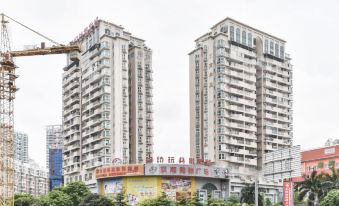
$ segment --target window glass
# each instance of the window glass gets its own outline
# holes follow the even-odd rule
[[[275,47],[275,56],[279,57],[279,46],[276,42]]]
[[[234,41],[234,27],[232,26],[230,26],[230,33],[231,41]]]
[[[252,47],[252,34],[250,33],[248,33],[248,46],[251,47]]]
[[[236,30],[236,42],[240,43],[240,30],[238,27]]]
[[[269,40],[265,39],[265,48],[264,53],[268,53],[268,41]]]
[[[246,41],[247,37],[246,35],[246,31],[242,31],[242,44],[245,45],[246,45]]]
[[[271,40],[270,42],[270,51],[269,52],[272,56],[274,54],[273,51],[274,50],[273,46],[273,42]]]
[[[284,47],[282,46],[280,46],[280,58],[284,59]]]

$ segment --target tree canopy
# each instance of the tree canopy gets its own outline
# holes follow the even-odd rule
[[[108,199],[107,197],[96,194],[89,194],[83,199],[79,205],[80,206],[113,206],[113,204],[112,200]]]

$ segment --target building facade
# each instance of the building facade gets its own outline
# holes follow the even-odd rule
[[[61,186],[63,182],[62,165],[63,161],[62,156],[63,143],[62,126],[60,125],[49,125],[47,126],[46,127],[46,153],[47,151],[46,160],[46,167],[48,168],[49,172],[49,190],[52,190],[53,188]]]
[[[62,165],[63,159],[63,153],[62,149],[49,149],[49,189],[50,191],[54,189],[55,187],[59,187],[63,185],[63,169]]]
[[[49,125],[47,126],[46,127],[46,165],[47,169],[50,165],[49,162],[49,149],[62,149],[63,147],[63,141],[62,130],[62,126],[60,125]]]
[[[15,132],[14,136],[14,140],[15,160],[20,161],[26,163],[28,163],[28,138],[27,134],[18,132]]]
[[[247,183],[251,183],[252,180],[246,177],[239,177],[237,172],[234,173],[228,169],[215,166],[208,166],[196,164],[148,164],[142,165],[110,165],[97,168],[96,173],[96,177],[98,181],[98,193],[113,198],[125,188],[126,199],[129,205],[134,205],[143,200],[158,197],[163,191],[171,200],[176,201],[182,196],[190,198],[195,192],[202,203],[206,203],[209,197],[226,200],[229,196],[235,196],[240,197],[241,190]],[[259,184],[260,190],[265,193],[265,198],[269,198],[274,203],[279,203],[282,199],[282,187],[272,182],[268,182],[260,180]],[[245,178],[245,180],[240,179]]]
[[[43,195],[47,194],[49,190],[48,181],[48,171],[46,168],[40,167],[37,163],[30,159],[27,164],[26,163],[19,161],[15,161],[14,180],[14,192],[17,193],[27,193],[31,194],[35,196]]]
[[[300,145],[296,146],[293,146],[289,148],[278,150],[264,154],[263,163],[264,164],[262,174],[263,178],[267,180],[272,180],[276,182],[283,182],[284,180],[299,177],[301,176],[301,169],[300,165],[301,161],[301,156]]]
[[[189,55],[190,75],[190,153],[191,157],[207,160],[229,167],[239,169],[245,172],[262,168],[263,160],[263,154],[279,149],[289,148],[292,144],[292,67],[289,56],[285,52],[285,41],[281,39],[230,18],[226,18],[212,27],[211,31],[195,40],[197,46]]]
[[[107,164],[118,163],[124,164],[131,163],[144,163],[146,159],[152,157],[153,151],[152,80],[152,51],[145,44],[144,40],[134,37],[121,26],[102,20],[96,20],[80,35],[72,42],[79,44],[82,52],[70,54],[63,75],[63,126],[64,146],[63,157],[65,181],[66,184],[73,181],[79,180],[83,181],[92,189],[96,188],[96,183],[94,171],[97,167]]]
[[[313,171],[317,171],[318,174],[323,173],[331,173],[331,169],[334,167],[335,169],[339,169],[339,145],[335,145],[333,146],[323,147],[319,148],[302,151],[301,156],[301,170],[303,175],[310,175]]]

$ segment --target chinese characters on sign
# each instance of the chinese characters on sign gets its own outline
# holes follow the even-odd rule
[[[206,177],[223,178],[227,178],[229,174],[229,170],[226,168],[215,167],[211,166],[197,165],[191,165],[171,164],[146,164],[145,167],[145,175],[148,176],[158,176],[156,175],[163,176],[197,176]]]
[[[72,42],[75,42],[83,40],[85,38],[91,34],[89,33],[92,33],[99,25],[99,21],[98,16],[89,26],[85,28],[83,32],[81,32],[77,37],[76,36]]]
[[[133,175],[133,176],[140,175],[144,175],[144,166],[142,165],[113,165],[109,166],[106,166],[99,168],[96,169],[96,178],[98,179],[108,177],[126,176]]]
[[[197,159],[197,160],[194,158],[188,158],[188,161],[186,162],[184,157],[179,157],[176,162],[176,160],[175,157],[169,157],[165,158],[161,156],[159,156],[154,159],[151,157],[146,158],[146,163],[149,164],[157,163],[158,164],[183,164],[187,163],[192,164],[211,165],[213,163],[209,160]]]
[[[293,182],[291,182],[285,181],[283,185],[283,205],[286,206],[293,206],[293,191],[292,193],[293,187]]]

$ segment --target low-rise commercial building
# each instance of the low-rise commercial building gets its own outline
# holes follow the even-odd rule
[[[96,169],[96,176],[98,183],[98,190],[100,194],[113,197],[124,189],[126,194],[129,205],[135,205],[139,202],[145,199],[153,198],[161,194],[161,192],[165,192],[170,199],[175,200],[182,196],[190,196],[196,192],[199,198],[202,202],[206,202],[208,196],[219,199],[226,199],[232,195],[240,196],[240,192],[246,183],[252,183],[254,180],[253,176],[241,175],[236,171],[230,171],[229,169],[215,166],[210,166],[195,164],[140,164],[138,165],[110,165],[101,167]],[[282,187],[273,182],[265,182],[260,179],[259,186],[264,193],[266,197],[271,199],[275,203],[282,201]]]
[[[301,156],[301,166],[302,174],[307,175],[311,174],[313,171],[317,171],[319,173],[329,173],[331,172],[331,168],[336,167],[334,168],[339,169],[339,145],[324,147],[319,148],[302,151]]]

